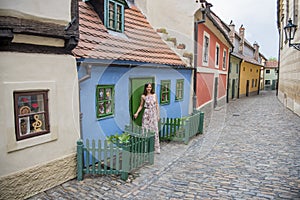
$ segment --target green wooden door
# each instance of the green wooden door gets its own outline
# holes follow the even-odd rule
[[[133,115],[137,110],[140,104],[141,95],[143,94],[144,86],[146,83],[151,82],[149,83],[154,83],[154,78],[133,78],[135,79],[131,79],[131,89],[130,108],[130,113],[132,120],[132,122],[136,125],[141,126],[142,122],[142,117],[144,110],[144,109],[140,112],[138,118],[136,119],[133,118]],[[154,85],[153,86],[154,88]]]

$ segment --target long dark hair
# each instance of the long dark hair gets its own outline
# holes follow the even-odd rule
[[[147,93],[147,89],[146,89],[148,86],[150,84],[152,88],[151,89],[150,93],[153,94],[155,93],[153,88],[153,84],[151,83],[146,83],[144,86],[144,92],[143,93],[146,97]]]

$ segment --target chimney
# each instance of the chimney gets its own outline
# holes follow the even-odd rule
[[[229,35],[230,40],[232,44],[234,44],[235,32],[235,24],[233,24],[232,19],[229,25],[230,30]]]
[[[255,50],[254,54],[254,58],[257,62],[258,61],[259,55],[259,46],[257,42],[254,42],[253,46]]]
[[[239,53],[243,54],[244,45],[245,37],[245,29],[242,24],[241,27],[239,29],[239,35],[241,39],[240,38],[239,49]]]

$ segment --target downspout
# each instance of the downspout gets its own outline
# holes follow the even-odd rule
[[[227,91],[226,102],[229,103],[229,82],[230,78],[229,80],[230,76],[230,72],[232,67],[231,64],[231,55],[233,51],[233,48],[230,49],[229,58],[229,62],[228,60],[229,64],[229,65],[227,73]]]
[[[209,10],[212,5],[206,2],[206,8],[201,8],[200,10],[202,14],[202,19],[194,22],[194,59],[194,70],[193,83],[194,81],[193,88],[194,93],[193,98],[193,111],[194,113],[197,109],[197,73],[198,51],[198,25],[204,23],[205,23],[206,19],[206,12],[209,11]]]
[[[85,75],[81,78],[78,80],[79,90],[79,105],[80,121],[80,139],[83,139],[82,130],[82,121],[83,113],[81,111],[81,97],[80,93],[81,89],[80,84],[81,83],[90,78],[91,78],[91,73],[92,65],[88,64],[90,65],[86,65],[85,67],[86,71],[86,75]],[[81,65],[80,65],[81,63],[79,63],[79,67],[81,67]]]
[[[260,91],[260,87],[261,73],[261,68],[259,71],[259,75],[258,88],[257,95],[259,95]],[[264,72],[264,69],[263,70]]]
[[[281,33],[280,29],[278,29],[279,35],[279,43],[278,48],[279,46],[278,51],[278,60],[277,65],[278,63],[277,76],[276,91],[276,96],[278,96],[279,84],[279,76],[280,72],[279,74],[280,70],[280,47],[281,49],[280,44],[281,44],[280,41],[281,43],[280,37],[281,39]]]
[[[239,73],[238,78],[239,76],[238,81],[238,94],[237,98],[239,98],[240,92],[240,77],[241,69],[241,65],[243,61],[243,59],[241,59],[239,66]]]

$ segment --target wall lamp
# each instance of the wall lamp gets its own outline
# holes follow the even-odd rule
[[[293,24],[291,18],[290,20],[289,18],[288,23],[284,28],[285,35],[287,40],[288,40],[289,44],[289,47],[291,47],[291,46],[300,51],[300,43],[291,43],[291,42],[294,38],[297,28],[297,25]]]

